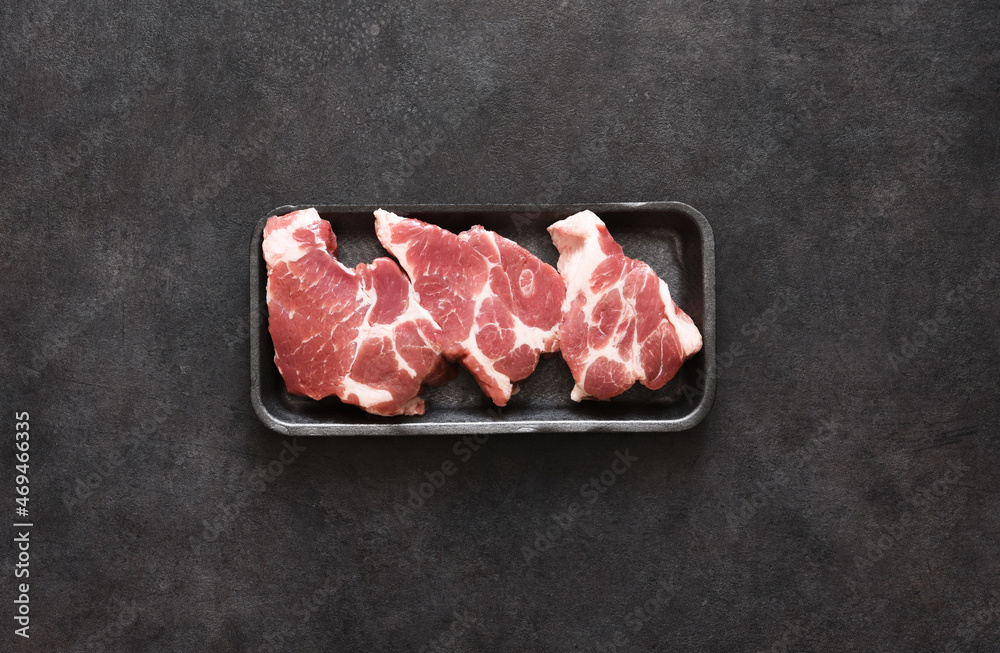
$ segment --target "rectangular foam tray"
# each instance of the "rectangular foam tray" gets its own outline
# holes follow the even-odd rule
[[[710,225],[698,211],[678,201],[544,206],[493,205],[332,206],[285,206],[276,209],[256,223],[250,245],[250,359],[252,404],[263,423],[282,434],[301,436],[468,434],[516,432],[673,431],[688,429],[700,422],[709,411],[714,398],[716,379],[715,341],[714,242]],[[264,224],[268,216],[311,207],[330,223],[337,237],[339,260],[349,267],[387,254],[375,236],[373,211],[380,208],[438,225],[457,233],[478,223],[515,241],[553,266],[559,256],[546,230],[549,225],[585,208],[598,214],[629,257],[645,261],[668,283],[673,300],[693,319],[703,335],[704,349],[686,362],[672,381],[654,392],[638,385],[609,401],[572,402],[570,394],[575,382],[559,353],[542,361],[505,408],[495,407],[465,370],[444,386],[425,389],[426,415],[388,418],[370,415],[333,397],[318,401],[289,394],[275,365],[273,344],[267,327],[266,270],[261,247]]]

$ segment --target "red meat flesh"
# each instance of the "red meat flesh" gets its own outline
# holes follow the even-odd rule
[[[270,334],[275,347],[275,362],[290,392],[316,399],[334,395],[375,415],[419,415],[425,412],[425,401],[418,396],[423,384],[447,381],[449,367],[441,355],[441,330],[427,311],[418,304],[410,282],[392,259],[381,258],[349,269],[336,260],[336,240],[330,225],[312,208],[269,218],[264,231],[263,250],[268,269],[267,296]]]
[[[667,284],[645,263],[626,257],[599,217],[590,211],[583,211],[553,224],[548,229],[560,256],[557,266],[567,285],[562,321],[558,333],[560,348],[576,382],[571,396],[576,402],[589,398],[606,399],[619,395],[638,381],[650,389],[660,389],[674,376],[686,359],[702,348],[702,337],[692,320],[672,301]]]

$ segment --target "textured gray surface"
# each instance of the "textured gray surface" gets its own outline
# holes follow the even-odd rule
[[[309,7],[231,2],[212,9],[168,3],[7,3],[0,11],[0,194],[2,430],[12,433],[14,410],[30,410],[33,434],[33,638],[26,644],[0,632],[3,650],[309,651],[510,650],[633,650],[993,650],[1000,635],[998,509],[998,249],[1000,94],[1000,8],[993,2],[841,4],[645,2],[619,6],[573,1],[486,6],[451,2]],[[716,406],[701,427],[681,434],[508,435],[466,444],[449,437],[283,441],[257,421],[249,404],[246,247],[252,225],[263,212],[285,203],[579,202],[655,199],[684,200],[708,216],[717,237],[720,374]],[[13,580],[4,574],[1,616],[12,631]],[[428,475],[443,483],[428,499],[413,499]],[[603,473],[611,488],[582,487]],[[12,488],[9,457],[2,487]]]

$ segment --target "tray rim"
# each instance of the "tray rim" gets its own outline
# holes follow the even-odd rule
[[[501,433],[549,433],[612,432],[671,432],[691,429],[705,419],[714,404],[717,377],[715,332],[716,320],[715,291],[715,256],[714,233],[706,217],[687,203],[675,201],[641,201],[568,204],[391,204],[372,205],[352,204],[299,204],[278,206],[257,221],[250,240],[250,357],[251,403],[260,421],[273,431],[289,436],[340,436],[471,435]],[[601,211],[676,211],[684,214],[694,222],[700,234],[704,304],[702,332],[705,367],[705,386],[701,399],[688,414],[680,418],[656,420],[524,420],[518,421],[498,420],[466,423],[423,421],[409,423],[359,424],[325,423],[296,423],[280,419],[269,411],[263,402],[259,372],[261,365],[260,337],[266,309],[259,300],[261,279],[260,264],[263,257],[261,246],[264,225],[269,217],[313,207],[320,213],[367,212],[382,208],[403,214],[414,211],[429,211],[445,213],[459,213],[480,211],[521,213],[548,212],[571,213],[588,209],[600,215]]]

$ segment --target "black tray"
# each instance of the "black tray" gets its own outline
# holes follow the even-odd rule
[[[668,283],[673,300],[692,318],[704,337],[703,350],[687,361],[672,381],[655,392],[638,385],[609,401],[573,402],[569,396],[575,382],[560,354],[544,359],[504,409],[494,406],[465,371],[444,386],[425,389],[426,412],[425,416],[384,418],[368,414],[333,397],[318,401],[289,394],[273,361],[274,349],[267,327],[266,272],[261,246],[265,218],[312,206],[285,206],[274,210],[256,224],[250,246],[250,287],[251,399],[258,416],[266,426],[286,435],[365,435],[466,434],[514,432],[675,431],[694,427],[708,414],[714,398],[716,378],[715,342],[714,243],[711,227],[702,214],[679,201],[551,206],[521,206],[511,205],[315,206],[322,217],[330,222],[337,237],[339,259],[349,267],[387,254],[375,236],[373,211],[381,208],[436,224],[457,233],[478,223],[517,242],[553,266],[559,256],[546,230],[551,223],[588,208],[600,216],[628,256],[647,262]]]

